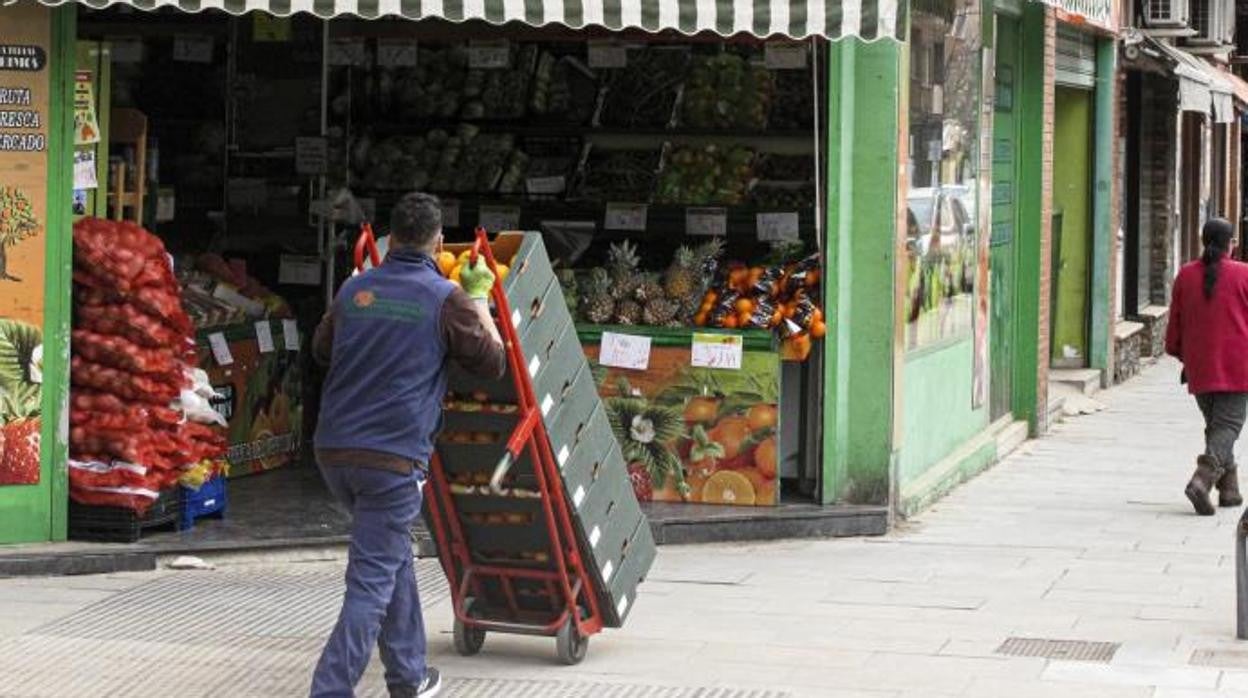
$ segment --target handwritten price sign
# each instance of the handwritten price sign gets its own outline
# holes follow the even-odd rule
[[[615,203],[607,203],[604,221],[604,228],[610,230],[639,231],[645,231],[647,226],[648,208],[645,204]]]
[[[601,337],[600,345],[599,364],[603,366],[635,370],[647,370],[649,361],[651,345],[651,337],[629,335],[611,332],[604,332]]]
[[[742,369],[743,353],[743,339],[740,335],[726,334],[694,333],[692,341],[691,354],[691,366],[698,367],[721,369],[738,370]]]

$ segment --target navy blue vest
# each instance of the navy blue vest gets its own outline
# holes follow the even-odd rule
[[[447,351],[441,331],[441,310],[454,285],[441,276],[434,261],[426,255],[392,250],[382,265],[345,281],[333,304],[334,333],[331,365],[324,387],[315,439],[316,449],[363,449],[389,454],[427,464],[433,452],[433,440],[440,425],[442,405],[447,386],[446,365]]]

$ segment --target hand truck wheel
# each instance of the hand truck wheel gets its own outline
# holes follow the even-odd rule
[[[586,655],[590,637],[580,635],[574,619],[570,616],[557,632],[556,642],[558,657],[563,664],[571,666],[579,664]]]
[[[473,656],[479,653],[485,641],[486,631],[479,628],[469,626],[456,616],[453,626],[453,641],[456,652],[462,656]],[[472,608],[474,599],[470,597],[464,600],[463,607],[465,615],[473,617]]]

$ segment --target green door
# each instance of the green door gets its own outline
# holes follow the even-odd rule
[[[1091,91],[1058,86],[1056,90],[1053,180],[1053,214],[1061,219],[1060,233],[1054,229],[1054,267],[1055,306],[1052,313],[1051,347],[1053,365],[1063,367],[1082,367],[1087,365],[1089,292],[1092,199],[1091,195],[1092,151],[1091,147],[1093,103]]]
[[[1019,58],[1019,20],[999,16],[997,22],[996,78],[994,102],[991,243],[990,269],[991,309],[990,332],[990,413],[993,420],[1010,413],[1012,406],[1012,382],[1015,330],[1014,324],[1017,211],[1016,193],[1019,189],[1019,167],[1017,155],[1019,142],[1017,106],[1021,76],[1018,70]]]

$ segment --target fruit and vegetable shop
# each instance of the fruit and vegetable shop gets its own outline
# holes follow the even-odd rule
[[[337,287],[354,271],[356,239],[368,224],[385,246],[390,209],[402,194],[418,190],[440,196],[446,242],[469,242],[477,231],[538,231],[556,273],[552,301],[566,303],[637,496],[654,518],[711,519],[731,511],[756,516],[842,503],[847,485],[828,474],[852,459],[835,445],[854,420],[845,405],[856,362],[838,360],[827,278],[870,249],[827,230],[865,227],[871,203],[845,186],[860,161],[888,188],[897,184],[897,159],[864,156],[861,133],[896,143],[897,123],[876,124],[844,103],[870,91],[871,73],[898,51],[899,2],[533,0],[460,2],[221,0],[45,4],[20,0],[0,13],[0,542],[70,539],[224,546],[343,534],[346,524],[321,482],[310,448],[324,371],[310,359],[310,336]],[[446,410],[508,411],[473,394],[447,394]],[[498,434],[443,431],[443,444],[483,443]],[[455,282],[465,257],[444,251],[436,261]]]

